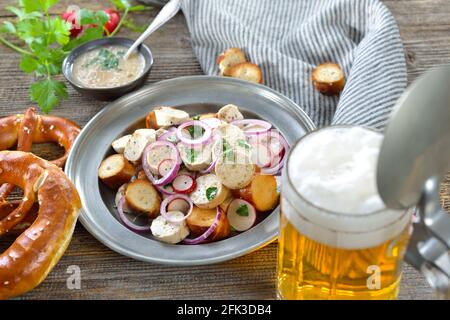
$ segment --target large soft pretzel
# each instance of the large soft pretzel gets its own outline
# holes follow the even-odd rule
[[[0,151],[0,183],[8,183],[18,186],[25,192],[20,204],[6,204],[0,211],[5,217],[0,222],[0,235],[8,232],[26,216],[27,211],[32,210],[38,204],[37,216],[32,225],[21,234],[9,248],[0,255],[0,299],[4,299],[24,293],[36,287],[47,275],[63,254],[71,238],[81,206],[80,198],[74,186],[59,167],[32,154],[18,151]]]
[[[37,115],[34,108],[29,108],[24,115],[20,114],[6,117],[0,119],[0,150],[6,150],[17,144],[20,151],[30,151],[32,143],[56,142],[65,148],[65,154],[60,158],[51,162],[58,166],[62,167],[65,163],[72,145],[80,130],[79,126],[67,119],[51,116],[47,116]],[[28,135],[33,139],[26,139]]]
[[[25,113],[6,117],[0,119],[0,150],[5,150],[17,145],[17,150],[26,152],[30,151],[33,143],[56,142],[65,148],[65,154],[60,158],[51,162],[60,167],[64,166],[73,143],[80,131],[79,126],[72,122],[66,119],[52,116],[42,116],[37,114],[35,108],[29,108]],[[13,184],[0,185],[0,200],[5,200],[14,188]],[[1,207],[0,209],[0,217],[1,215]]]

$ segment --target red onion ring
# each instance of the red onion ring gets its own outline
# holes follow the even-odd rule
[[[131,222],[126,216],[123,210],[123,207],[125,203],[125,197],[122,197],[119,202],[117,208],[121,221],[131,230],[139,232],[150,231],[150,225],[142,226],[137,225]]]
[[[159,186],[155,185],[155,188],[163,194],[168,195],[173,195],[176,193],[172,191],[168,191],[168,190],[163,187],[165,186]]]
[[[269,122],[257,119],[244,119],[240,120],[236,120],[230,123],[241,128],[244,132],[244,134],[249,135],[255,135],[264,133],[268,132],[271,128],[272,126]],[[263,127],[262,129],[254,130],[244,130],[246,129],[241,127],[247,125],[257,125]]]
[[[179,141],[180,141],[184,144],[189,145],[202,145],[208,142],[210,139],[212,135],[212,131],[210,127],[205,123],[203,121],[196,120],[192,121],[185,122],[178,126],[176,134]],[[189,139],[184,136],[182,131],[187,127],[191,127],[189,126],[198,126],[204,129],[204,133],[202,137],[198,139]]]
[[[273,164],[271,164],[271,167],[267,168],[261,168],[261,174],[270,175],[274,175],[278,173],[282,168],[283,167],[287,157],[287,153],[289,149],[289,146],[287,142],[284,137],[280,133],[272,131],[270,134],[276,134],[285,151],[283,157],[279,157],[279,154],[275,156],[280,158]]]
[[[205,123],[210,127],[214,129],[215,128],[219,126],[222,122],[220,119],[216,118],[206,118],[201,120],[199,120]]]
[[[156,141],[146,147],[144,150],[142,161],[142,165],[145,173],[147,177],[155,186],[159,186],[164,185],[173,181],[177,174],[180,168],[181,164],[181,158],[177,148],[176,149],[175,145],[167,141]],[[171,148],[175,151],[176,156],[175,163],[171,170],[163,177],[159,179],[155,178],[152,173],[150,167],[148,163],[148,155],[151,150],[159,146],[167,146]]]
[[[179,140],[178,139],[176,135],[176,130],[178,130],[174,127],[170,127],[167,132],[161,135],[158,139],[158,141],[168,141],[174,143],[175,143]],[[175,142],[169,141],[168,139],[172,134],[175,138]]]
[[[206,174],[211,172],[214,168],[217,161],[217,159],[214,159],[209,166],[205,169],[199,172],[202,174]]]
[[[192,212],[193,208],[193,203],[191,199],[187,196],[182,194],[173,194],[165,199],[161,202],[160,211],[161,215],[168,221],[174,223],[179,223],[183,221],[189,217]],[[177,199],[181,199],[186,201],[189,205],[189,209],[188,213],[184,215],[185,216],[181,219],[174,219],[169,215],[167,213],[167,207],[169,203]]]
[[[219,206],[217,207],[216,208],[216,212],[217,212],[215,220],[211,226],[204,233],[198,237],[193,239],[184,239],[182,243],[190,245],[200,244],[206,242],[208,237],[213,233],[218,226],[219,224],[220,218],[221,220],[222,211]]]

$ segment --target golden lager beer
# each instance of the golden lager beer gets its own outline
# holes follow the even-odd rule
[[[302,138],[292,150],[284,169],[282,181],[281,220],[280,226],[277,294],[280,299],[395,299],[398,294],[402,262],[410,235],[411,211],[387,209],[378,194],[376,183],[376,165],[383,135],[369,129],[347,126],[349,127],[330,127],[316,131]]]

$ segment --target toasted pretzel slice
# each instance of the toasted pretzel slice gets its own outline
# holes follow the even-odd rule
[[[320,65],[315,68],[312,74],[312,78],[314,85],[318,91],[325,95],[336,95],[340,93],[343,89],[345,85],[345,75],[341,68],[338,64],[334,63],[325,63]]]
[[[217,61],[216,61],[219,66],[220,72],[221,75],[226,76],[230,76],[230,72],[232,67],[236,65],[247,61],[244,53],[241,49],[237,48],[230,48],[225,51],[218,56]]]
[[[229,72],[229,76],[243,80],[245,80],[257,83],[261,83],[263,82],[263,78],[262,73],[259,67],[255,64],[249,62],[245,62],[236,65],[231,68]]]
[[[81,206],[80,198],[74,186],[61,169],[47,161],[37,157],[32,154],[18,151],[0,151],[0,183],[8,183],[19,186],[24,192],[24,198],[19,206],[9,209],[13,210],[1,221],[1,230],[6,232],[8,227],[8,218],[14,218],[18,215],[25,216],[25,210],[31,210],[36,201],[39,205],[37,217],[33,224],[20,235],[9,248],[0,255],[0,299],[5,299],[22,294],[34,288],[42,282],[63,254],[70,241]]]

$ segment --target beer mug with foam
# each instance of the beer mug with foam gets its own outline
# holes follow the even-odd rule
[[[277,294],[280,299],[394,299],[398,296],[403,259],[406,251],[411,228],[412,210],[405,209],[397,210],[388,209],[378,194],[376,180],[377,160],[383,138],[382,134],[367,128],[353,126],[336,126],[318,130],[303,137],[292,149],[286,163],[282,177],[281,221],[280,226]]]

